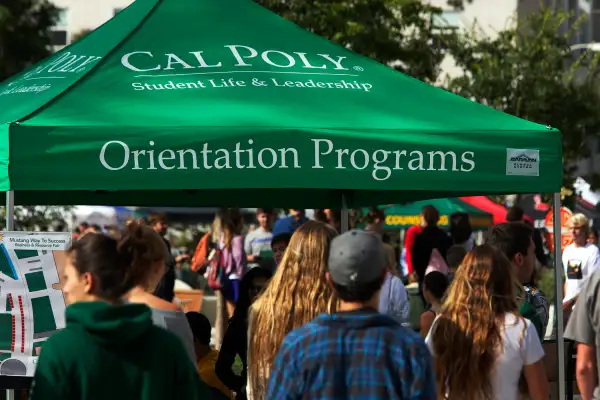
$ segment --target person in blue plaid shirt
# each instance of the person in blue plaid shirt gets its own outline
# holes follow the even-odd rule
[[[436,389],[432,361],[429,351],[419,335],[403,327],[395,319],[377,312],[379,293],[386,274],[386,260],[380,238],[365,231],[353,230],[335,238],[331,244],[326,278],[341,301],[337,313],[331,314],[322,314],[309,323],[289,333],[282,343],[271,372],[267,400],[284,399],[338,399],[357,400],[361,399],[436,400]]]

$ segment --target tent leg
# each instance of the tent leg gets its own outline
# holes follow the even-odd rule
[[[555,317],[557,324],[557,350],[558,380],[557,384],[558,392],[558,400],[566,400],[565,360],[564,343],[564,327],[562,303],[563,297],[562,260],[561,248],[562,244],[561,235],[562,237],[561,216],[560,210],[561,206],[561,197],[560,193],[554,193],[553,198],[553,230],[554,238],[555,278]]]
[[[12,389],[7,389],[6,392],[6,399],[9,400],[15,400],[15,391]]]
[[[342,202],[341,215],[341,233],[347,232],[349,229],[349,214],[347,204],[346,196],[342,192],[341,204]]]
[[[11,190],[6,192],[6,221],[5,230],[8,231],[14,231],[14,191]]]

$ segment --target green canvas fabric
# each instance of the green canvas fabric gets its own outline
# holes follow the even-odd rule
[[[339,207],[343,192],[350,207],[463,195],[559,191],[562,179],[561,134],[554,129],[516,118],[426,84],[327,41],[275,15],[250,0],[138,0],[105,25],[26,72],[0,85],[0,123],[7,124],[0,138],[0,190],[15,190],[15,204],[79,204],[215,206],[220,205],[323,207]]]

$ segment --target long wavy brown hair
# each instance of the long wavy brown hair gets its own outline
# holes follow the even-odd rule
[[[289,332],[311,321],[318,315],[325,312],[334,312],[337,308],[337,301],[325,277],[330,244],[337,232],[327,224],[315,221],[307,221],[292,236],[290,243],[274,276],[261,296],[254,302],[250,312],[249,322],[248,376],[252,398],[261,399],[265,397],[267,384],[272,364],[283,340]]]
[[[488,400],[493,399],[492,374],[496,360],[502,350],[505,316],[508,312],[518,314],[518,305],[516,291],[518,284],[513,267],[505,256],[490,245],[483,245],[475,248],[467,255],[457,272],[446,299],[442,307],[442,311],[431,332],[439,399]]]

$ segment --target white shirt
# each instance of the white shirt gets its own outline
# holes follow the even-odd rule
[[[533,364],[541,360],[545,355],[534,325],[528,320],[522,318],[518,318],[515,314],[506,314],[505,321],[503,343],[503,348],[498,357],[493,372],[492,380],[493,396],[493,400],[519,400],[520,396],[518,386],[519,380],[524,366]],[[431,352],[434,357],[431,334],[435,327],[435,322],[425,341]]]
[[[410,305],[407,291],[401,279],[388,272],[385,279],[380,292],[379,307],[379,312],[390,316],[402,324],[406,324],[408,322],[410,313]]]
[[[563,302],[570,300],[578,295],[590,275],[595,271],[600,268],[600,252],[597,246],[589,243],[582,247],[576,247],[574,243],[566,247],[562,256],[562,260],[566,278],[566,289]]]

